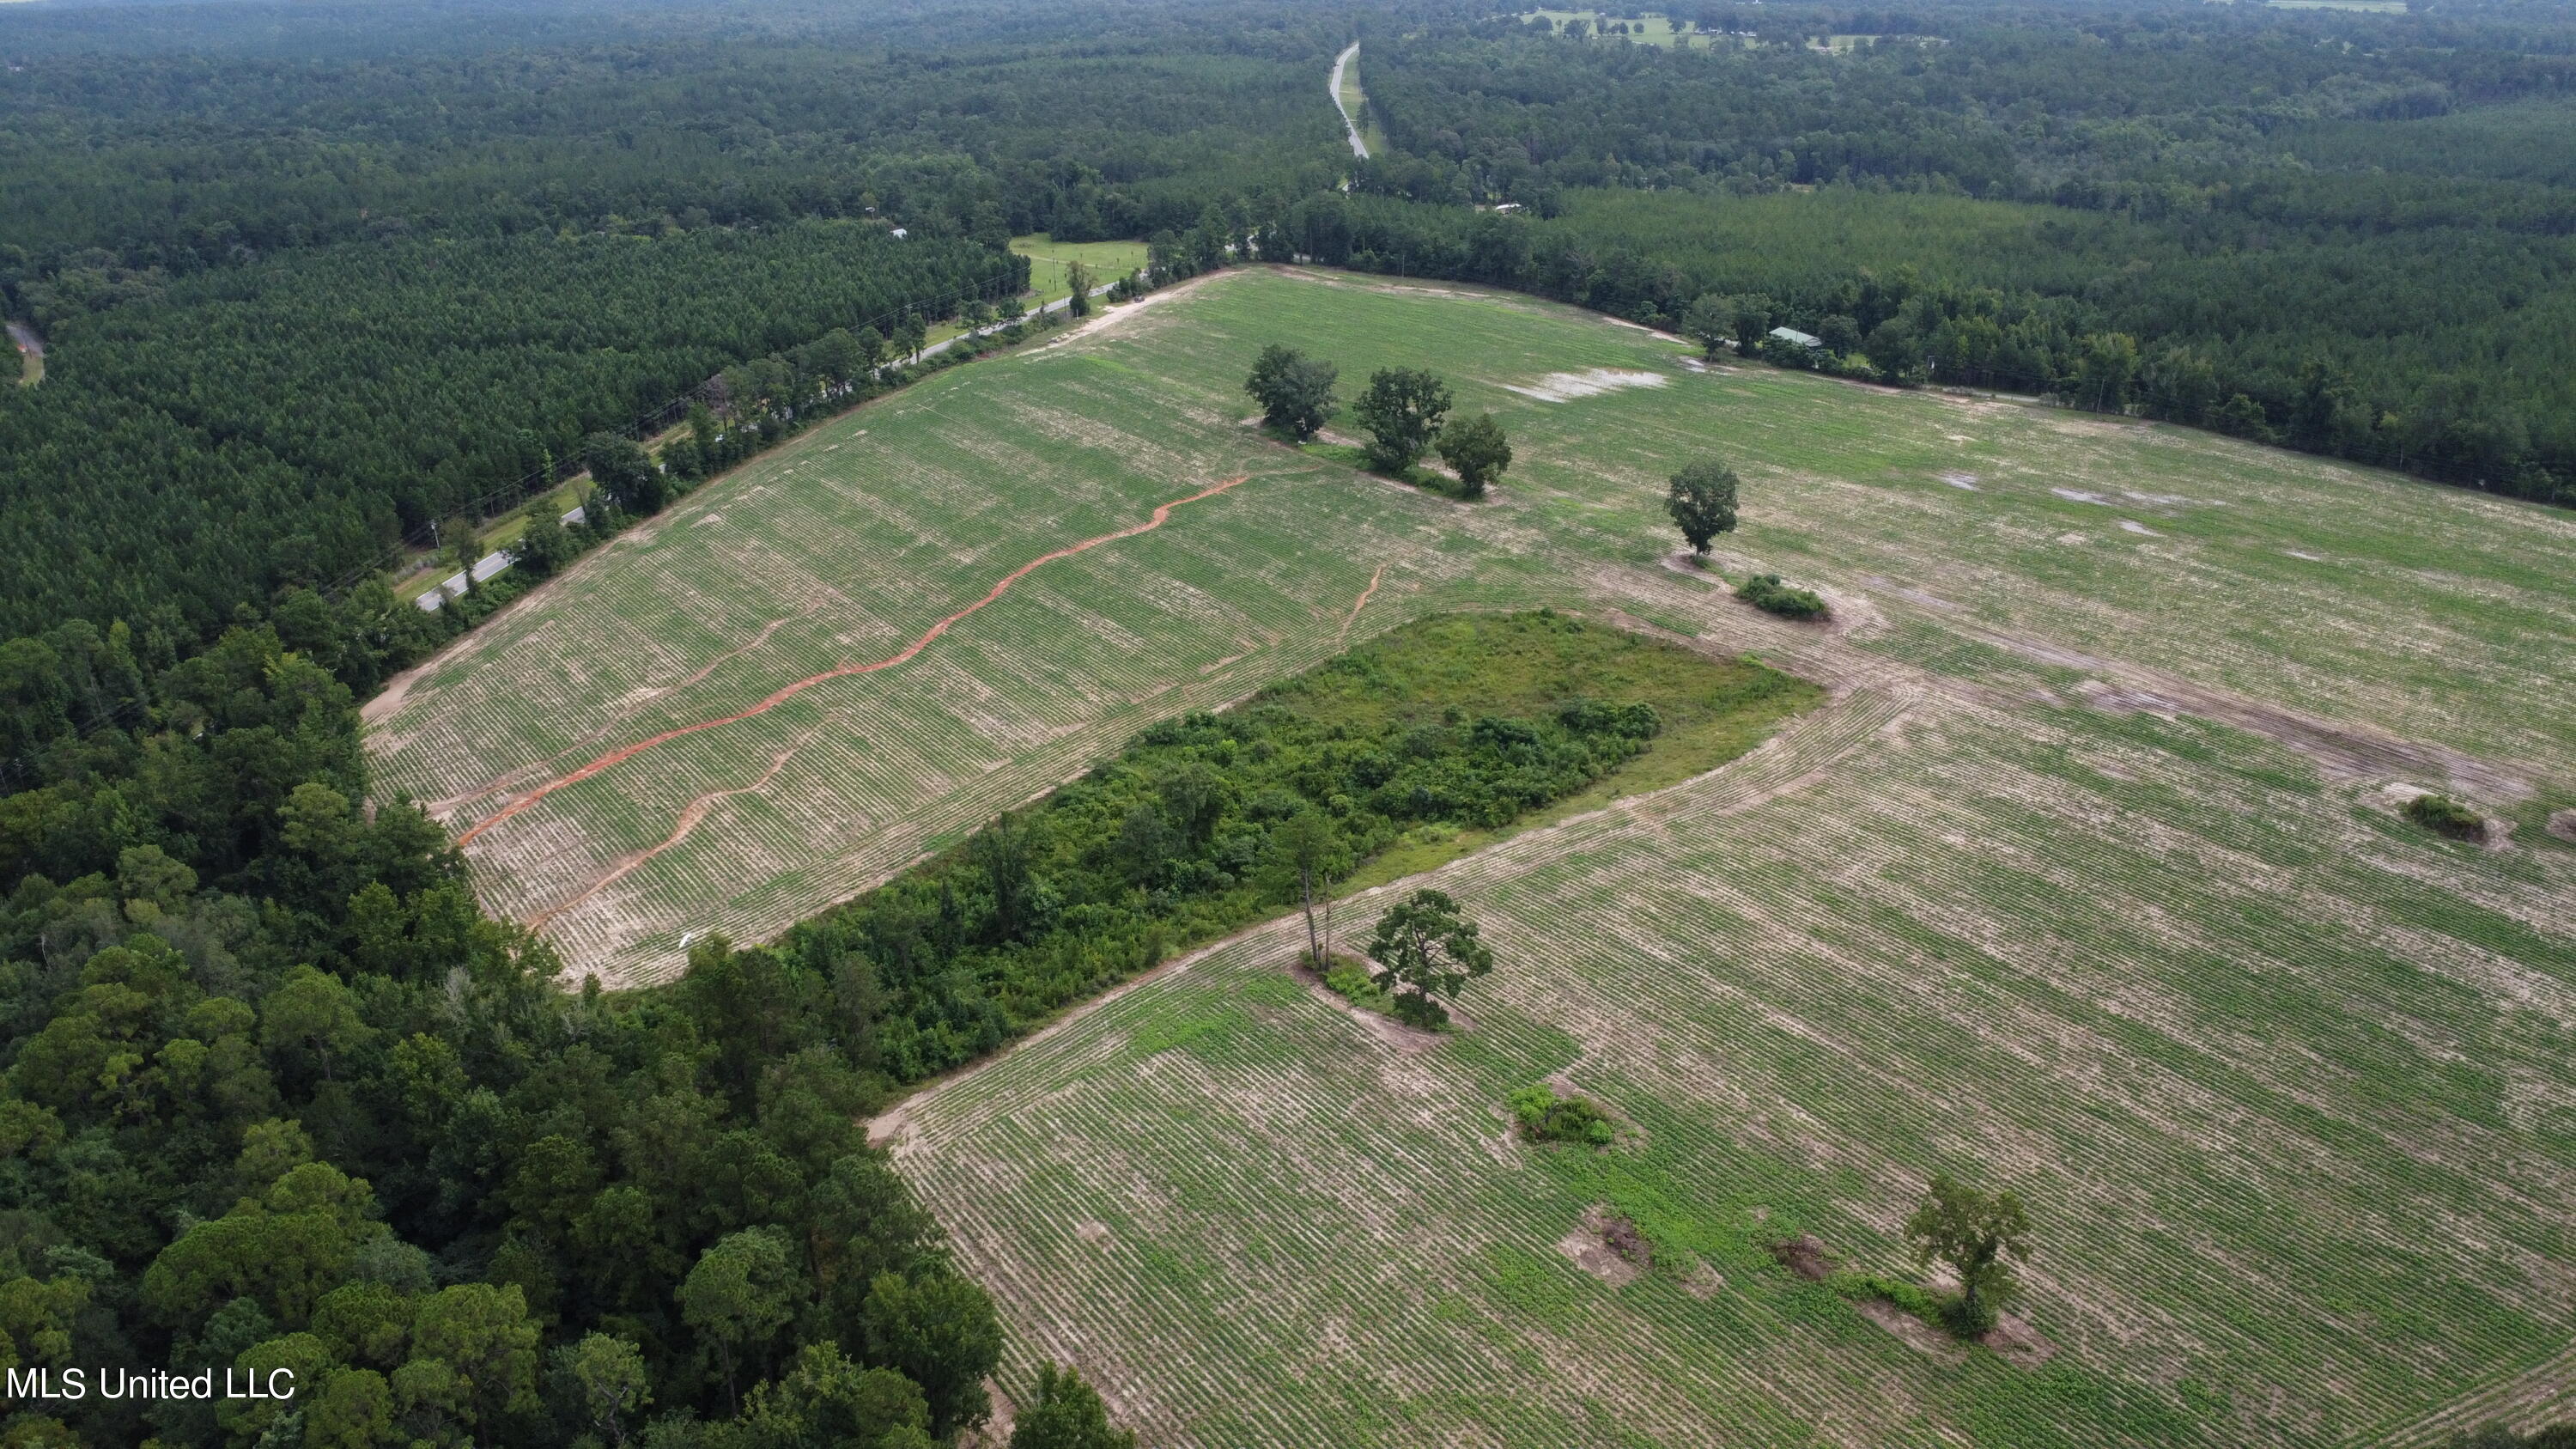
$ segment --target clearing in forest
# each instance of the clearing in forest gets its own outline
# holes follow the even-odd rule
[[[1052,304],[1070,295],[1070,266],[1078,262],[1087,269],[1096,288],[1144,267],[1148,259],[1146,245],[1132,241],[1058,242],[1043,232],[1012,238],[1010,250],[1030,258],[1032,305]]]
[[[1461,1001],[1473,1029],[1428,1045],[1387,1041],[1285,974],[1290,928],[1233,940],[906,1104],[892,1140],[1013,1328],[1012,1383],[1047,1356],[1080,1364],[1154,1444],[1671,1443],[2343,1443],[2434,1422],[2457,1400],[2521,1412],[2565,1388],[2550,1368],[2576,1318],[2576,855],[2538,828],[2576,777],[2576,518],[2180,430],[1692,361],[1674,340],[1524,298],[1260,268],[1216,277],[1067,342],[940,375],[745,466],[489,623],[370,710],[379,775],[468,827],[586,761],[900,649],[1028,563],[1238,477],[1162,523],[1040,567],[898,667],[819,683],[738,724],[684,735],[547,795],[469,847],[496,908],[543,915],[577,966],[633,981],[669,973],[685,931],[765,937],[1095,763],[1149,722],[1238,698],[1426,612],[1546,605],[1771,663],[1827,686],[1831,700],[1723,770],[1514,837],[1432,876],[1482,920],[1504,963]],[[2025,1318],[2048,1353],[1924,1352],[1771,1260],[1771,1239],[1809,1232],[1856,1269],[1903,1269],[1896,1229],[1929,1172],[1948,1167],[2021,1189],[2041,1223]],[[1335,360],[1349,397],[1377,366],[1431,366],[1511,433],[1517,461],[1490,500],[1470,507],[1261,440],[1236,382],[1273,340]],[[1777,572],[1834,604],[1830,625],[1775,622],[1675,560],[1662,480],[1711,452],[1744,474],[1745,526],[1718,542],[1717,575]],[[1602,1101],[1638,1133],[1611,1152],[1523,1149],[1505,1134],[1504,1093],[1552,1077]],[[1637,1223],[1656,1266],[1608,1284],[1556,1249],[1596,1206]],[[2515,829],[2490,847],[2443,840],[2400,818],[2391,786],[2445,790]],[[1660,373],[1666,384],[1541,398],[1551,376]]]

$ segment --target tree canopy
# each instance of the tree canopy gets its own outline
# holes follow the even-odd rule
[[[1688,463],[1670,479],[1666,510],[1696,556],[1706,557],[1717,534],[1734,531],[1737,523],[1738,478],[1731,468],[1712,458]]]
[[[1429,449],[1452,402],[1448,386],[1438,375],[1423,369],[1397,368],[1374,371],[1366,389],[1352,405],[1352,414],[1370,434],[1366,453],[1371,466],[1397,475],[1407,471]]]

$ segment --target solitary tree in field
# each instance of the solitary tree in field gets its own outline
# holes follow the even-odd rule
[[[1712,459],[1693,462],[1671,477],[1666,509],[1697,557],[1706,557],[1716,534],[1733,531],[1737,522],[1738,479],[1733,470],[1721,462]]]
[[[1366,954],[1377,964],[1371,978],[1394,997],[1397,1014],[1423,1025],[1437,1025],[1448,1016],[1435,997],[1444,996],[1453,1001],[1466,980],[1490,973],[1493,953],[1479,938],[1479,926],[1465,918],[1454,901],[1440,890],[1420,890],[1382,915]]]
[[[1440,455],[1458,474],[1466,497],[1480,497],[1493,482],[1497,481],[1512,460],[1513,453],[1504,432],[1492,413],[1481,413],[1473,417],[1451,421],[1440,432],[1436,446]]]
[[[1684,335],[1702,347],[1704,360],[1715,361],[1724,345],[1734,337],[1734,300],[1712,292],[1696,298],[1685,310],[1681,329]]]
[[[1245,384],[1245,390],[1262,405],[1265,425],[1287,433],[1301,443],[1314,437],[1336,406],[1335,387],[1338,369],[1329,362],[1311,358],[1283,345],[1271,344],[1260,353]]]
[[[1367,449],[1370,466],[1399,475],[1412,466],[1429,447],[1452,403],[1448,388],[1437,375],[1424,370],[1399,368],[1373,372],[1368,388],[1353,405],[1352,412],[1372,436]]]
[[[1310,807],[1280,823],[1269,835],[1270,867],[1275,884],[1293,892],[1303,913],[1309,939],[1309,962],[1318,973],[1330,969],[1331,931],[1331,881],[1351,866],[1351,849],[1328,815]]]
[[[1954,1317],[1954,1328],[1977,1334],[1992,1326],[1998,1310],[2019,1292],[2019,1285],[2006,1260],[2028,1260],[2030,1221],[2019,1195],[2009,1190],[1990,1193],[1959,1183],[1945,1174],[1935,1174],[1917,1210],[1904,1227],[1922,1265],[1938,1261],[1950,1267],[1963,1285]]]
[[[1092,278],[1089,268],[1079,261],[1068,263],[1067,278],[1071,291],[1068,306],[1068,316],[1078,319],[1090,316]]]

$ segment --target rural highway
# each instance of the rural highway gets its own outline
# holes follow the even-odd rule
[[[1342,100],[1342,84],[1346,69],[1355,57],[1360,47],[1358,42],[1354,42],[1338,56],[1328,81],[1328,90],[1345,123],[1348,140],[1355,157],[1368,160],[1370,153],[1357,128],[1355,120]]]

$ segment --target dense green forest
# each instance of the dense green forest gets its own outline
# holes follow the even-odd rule
[[[2408,16],[2228,7],[1923,7],[1900,14],[1769,6],[1697,12],[1715,47],[1671,50],[1502,22],[1421,32],[1375,48],[1369,99],[1396,152],[1361,168],[1360,190],[1438,207],[1307,206],[1298,249],[1365,266],[1515,285],[1668,325],[1706,292],[1757,299],[1778,323],[1820,333],[1838,316],[1856,327],[1875,375],[2058,394],[2545,500],[2576,499],[2576,42],[2564,12],[2446,6]],[[1466,204],[1519,203],[1543,220],[1514,234],[1479,221]],[[1822,53],[1806,37],[1839,33],[1880,37],[1850,53]]]
[[[545,944],[479,913],[462,861],[436,825],[407,803],[370,811],[352,692],[314,659],[363,642],[362,628],[307,591],[185,660],[166,640],[75,624],[0,649],[15,734],[52,740],[42,780],[0,802],[0,859],[17,885],[0,904],[0,998],[10,1061],[0,1097],[0,1359],[13,1367],[291,1368],[301,1389],[293,1403],[112,1399],[20,1406],[11,1442],[94,1444],[609,1444],[660,1418],[667,1444],[925,1446],[981,1412],[1000,1337],[988,1299],[950,1264],[930,1223],[855,1125],[881,1094],[855,1050],[865,1001],[768,954],[704,945],[678,988],[629,999],[563,993]],[[120,701],[141,706],[135,727],[73,732],[71,713],[112,714]]]
[[[951,315],[961,300],[1019,291],[1026,260],[964,239],[893,239],[882,227],[806,220],[752,231],[713,227],[661,237],[393,238],[195,272],[158,285],[148,302],[46,316],[61,367],[0,407],[0,565],[13,579],[0,626],[27,630],[59,617],[137,616],[174,602],[195,626],[222,622],[245,592],[334,582],[379,560],[390,543],[450,514],[509,506],[553,479],[590,431],[628,428],[729,365],[845,327],[892,328],[903,314]]]
[[[202,636],[224,625],[234,604],[298,584],[336,583],[447,515],[513,506],[591,430],[632,428],[729,365],[841,328],[951,317],[963,303],[1025,285],[1009,236],[1048,229],[1072,240],[1186,228],[1248,174],[1329,183],[1330,114],[1314,106],[1309,61],[1340,31],[1294,15],[1159,10],[1143,36],[1102,15],[1073,42],[1076,12],[962,6],[864,26],[830,13],[713,16],[728,44],[705,44],[701,12],[649,9],[581,24],[575,11],[541,11],[484,35],[462,12],[403,7],[371,51],[313,55],[277,41],[239,57],[141,42],[167,12],[65,9],[7,16],[0,81],[0,192],[13,200],[0,240],[0,309],[38,325],[56,362],[43,387],[0,394],[0,632],[26,632],[71,615],[104,624],[166,603]]]

